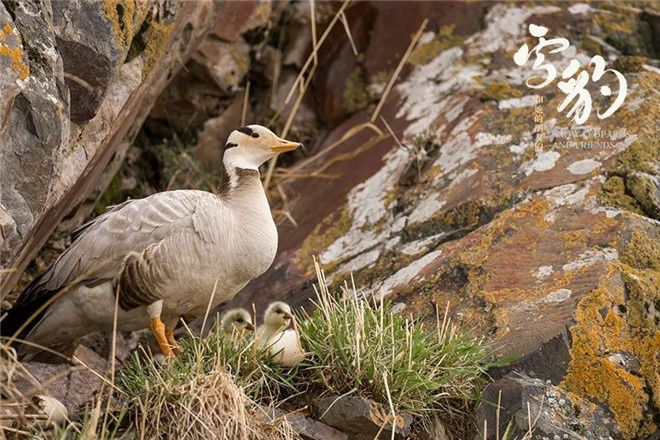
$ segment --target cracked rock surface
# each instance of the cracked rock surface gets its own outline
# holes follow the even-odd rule
[[[296,170],[298,176],[277,181],[286,192],[297,227],[281,226],[279,255],[270,271],[249,286],[240,303],[256,302],[258,309],[274,298],[305,306],[313,295],[313,254],[334,283],[353,277],[358,288],[395,302],[398,313],[433,316],[436,305],[443,309],[448,302],[455,323],[502,346],[501,356],[522,355],[522,359],[498,375],[516,371],[550,383],[570,401],[588,401],[589,411],[599,411],[613,421],[602,429],[627,440],[655,434],[660,388],[657,373],[657,354],[660,343],[657,307],[660,263],[658,209],[658,90],[660,75],[653,39],[649,35],[648,13],[641,8],[599,4],[559,7],[551,5],[495,4],[488,8],[475,4],[448,9],[443,19],[433,17],[376,120],[383,136],[366,127],[347,138],[318,160]],[[568,38],[571,48],[548,57],[560,73],[573,58],[585,67],[596,53],[620,70],[628,82],[628,93],[621,108],[607,119],[598,119],[595,109],[586,123],[579,125],[558,108],[565,96],[554,83],[536,91],[526,86],[525,80],[535,74],[531,62],[519,68],[512,56],[523,43],[536,44],[526,31],[530,23],[548,27],[550,36]],[[382,89],[387,77],[369,74],[374,58],[395,65],[391,52],[375,43],[394,18],[363,6],[365,15],[351,22],[363,51],[362,68],[370,88]],[[373,104],[343,120],[322,142],[332,145],[355,126],[370,120]],[[443,26],[442,19],[484,24],[469,35],[457,35]],[[535,112],[543,113],[544,145],[536,146]],[[610,105],[592,84],[586,88],[602,111]],[[340,96],[346,84],[334,77],[337,84],[325,84],[333,97]],[[420,9],[410,17],[410,36],[427,12]],[[338,63],[352,54],[337,42],[333,48]],[[298,177],[316,171],[335,178]],[[397,139],[379,121],[385,118]]]

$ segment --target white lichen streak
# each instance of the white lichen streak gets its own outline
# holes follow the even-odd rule
[[[516,109],[530,107],[536,105],[537,99],[537,95],[526,95],[526,96],[504,100],[498,102],[498,108],[501,110],[512,109]]]
[[[585,3],[580,3],[572,5],[568,9],[568,11],[572,14],[577,14],[575,15],[583,14],[589,12],[593,10],[590,5],[589,5]]]
[[[476,65],[463,65],[458,62],[464,54],[462,48],[454,47],[442,52],[427,64],[416,67],[406,80],[396,87],[402,102],[396,115],[398,119],[404,118],[410,122],[404,132],[404,142],[410,142],[415,136],[431,127],[442,113],[454,100],[450,95],[479,86],[474,77],[484,75],[483,71]]]
[[[588,174],[602,165],[601,163],[592,159],[586,159],[575,162],[568,166],[568,170],[571,174],[575,175],[579,175]]]
[[[546,171],[553,169],[557,160],[562,156],[557,151],[545,151],[541,153],[534,159],[524,163],[521,166],[521,170],[528,176],[535,172],[539,172]]]
[[[446,205],[446,201],[443,200],[441,201],[437,199],[437,193],[432,193],[421,201],[409,216],[409,220],[411,224],[423,222],[432,217],[432,216]]]
[[[426,249],[426,247],[444,234],[440,233],[418,240],[410,242],[406,244],[400,248],[400,252],[407,255],[414,255],[418,254]]]
[[[553,273],[553,267],[549,265],[545,265],[547,266],[543,266],[539,267],[535,273],[535,277],[536,277],[538,281],[540,281],[549,276]]]
[[[468,39],[466,43],[471,46],[470,51],[476,54],[481,53],[491,53],[500,50],[508,51],[513,50],[524,37],[526,30],[525,23],[527,19],[533,15],[546,14],[560,11],[560,8],[553,6],[540,6],[529,8],[509,7],[504,4],[497,4],[490,9],[484,21],[487,25],[486,29],[482,32]]]
[[[438,158],[434,163],[433,167],[442,166],[442,174],[436,175],[436,179],[449,174],[461,165],[463,165],[476,158],[479,150],[486,145],[498,145],[505,144],[511,141],[511,135],[495,135],[488,133],[478,133],[473,141],[465,131],[475,123],[481,113],[479,112],[460,122],[452,131],[451,137],[441,146]]]
[[[578,259],[570,263],[564,264],[561,268],[565,271],[576,270],[583,267],[592,265],[598,262],[609,262],[618,259],[618,252],[612,248],[605,248],[600,250],[588,250],[582,253],[578,258]]]
[[[352,189],[348,196],[347,207],[353,221],[351,227],[347,233],[336,240],[320,255],[321,265],[347,258],[353,257],[386,241],[392,231],[391,229],[374,227],[380,220],[387,216],[391,216],[385,205],[386,194],[394,188],[400,177],[405,170],[410,159],[410,153],[405,149],[398,148],[388,153],[384,158],[384,164],[377,173]],[[381,224],[388,225],[394,224],[393,218],[389,218]],[[352,270],[360,269],[356,263]]]
[[[552,292],[547,295],[542,301],[544,303],[556,303],[563,302],[569,299],[572,295],[572,291],[568,289],[563,288]]]
[[[590,189],[590,185],[588,182],[585,186],[576,192],[577,186],[574,184],[568,184],[556,187],[546,191],[542,194],[555,206],[573,205],[583,202]]]
[[[425,255],[409,265],[399,270],[385,280],[380,288],[376,292],[379,296],[379,298],[383,298],[407,286],[438,257],[442,254],[442,250],[436,250]]]

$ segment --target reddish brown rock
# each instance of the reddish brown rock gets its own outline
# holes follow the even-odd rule
[[[569,8],[497,4],[488,9],[483,28],[467,38],[456,38],[434,18],[414,54],[380,112],[404,147],[400,147],[378,118],[382,137],[365,127],[338,145],[332,144],[371,116],[367,109],[356,113],[333,130],[321,143],[334,149],[273,181],[283,186],[297,227],[281,224],[279,253],[270,271],[250,285],[237,302],[256,305],[259,311],[272,299],[283,299],[297,306],[308,306],[314,276],[312,258],[316,256],[332,282],[340,282],[353,274],[357,287],[397,302],[403,313],[422,314],[449,303],[453,321],[477,335],[484,335],[501,347],[500,356],[516,354],[524,357],[508,369],[546,379],[563,391],[593,402],[615,422],[622,438],[630,439],[658,432],[651,415],[658,397],[657,379],[650,366],[649,349],[659,338],[652,299],[657,294],[650,286],[660,270],[659,229],[654,217],[657,171],[657,89],[660,76],[652,65],[624,71],[629,87],[623,107],[607,119],[598,119],[595,108],[586,124],[579,126],[566,113],[556,110],[565,97],[554,83],[539,91],[528,88],[523,82],[534,73],[529,65],[517,67],[511,57],[525,40],[529,23],[548,25],[550,34],[567,38],[576,49],[550,58],[561,70],[573,57],[586,66],[593,55],[590,36],[602,39],[603,25],[628,17],[623,9]],[[640,38],[637,19],[624,19],[629,28],[619,48],[600,47],[615,57]],[[534,115],[538,95],[544,99],[539,108],[545,121],[544,145],[537,144]],[[587,89],[601,110],[612,102],[599,98],[599,89],[591,83]],[[617,287],[606,287],[616,278],[624,282]],[[627,297],[621,293],[631,289],[639,293]],[[366,43],[365,60],[373,55]],[[336,95],[341,86],[328,87]],[[643,172],[652,178],[638,179]]]

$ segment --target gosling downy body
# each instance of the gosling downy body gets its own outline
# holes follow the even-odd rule
[[[304,353],[301,347],[299,336],[295,329],[287,329],[293,317],[289,304],[282,302],[273,302],[267,309],[264,315],[264,323],[257,331],[257,335],[256,344],[259,349],[267,348],[273,357],[273,361],[277,364],[291,367],[296,365],[304,359]]]
[[[177,351],[173,330],[181,316],[194,317],[204,314],[209,304],[216,306],[231,299],[251,280],[266,272],[273,260],[278,246],[278,235],[257,167],[279,153],[297,149],[300,144],[282,139],[260,125],[251,125],[234,131],[229,136],[224,155],[225,185],[219,194],[194,190],[165,191],[142,199],[130,200],[110,208],[105,213],[79,228],[74,234],[74,241],[47,270],[32,281],[2,321],[0,335],[6,340],[15,337],[56,350],[65,351],[75,340],[89,333],[113,328],[115,301],[118,300],[117,329],[123,331],[132,331],[150,327],[164,355]],[[22,358],[34,357],[35,349],[25,343],[17,347]]]

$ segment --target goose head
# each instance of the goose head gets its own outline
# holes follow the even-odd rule
[[[231,132],[225,147],[224,160],[225,168],[230,169],[236,168],[257,170],[260,165],[280,153],[296,150],[302,146],[302,144],[280,138],[267,128],[259,125],[248,125]]]
[[[270,304],[264,315],[264,323],[269,327],[278,329],[281,328],[283,329],[288,327],[293,317],[290,306],[284,302],[278,301]]]
[[[226,314],[225,314],[221,321],[222,330],[227,334],[231,334],[235,331],[239,333],[246,331],[255,331],[251,316],[247,310],[240,308],[229,310]]]

